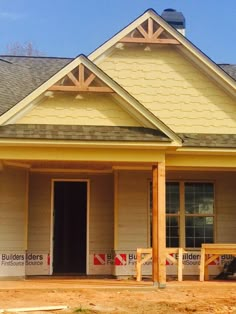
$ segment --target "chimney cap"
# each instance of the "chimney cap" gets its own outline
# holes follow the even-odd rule
[[[180,13],[174,9],[170,8],[166,8],[161,15],[162,18],[171,25],[176,28],[185,28],[185,18],[181,11]]]

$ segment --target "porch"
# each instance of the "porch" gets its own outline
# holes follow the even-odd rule
[[[118,277],[131,277],[136,275],[136,247],[149,247],[156,238],[156,247],[165,246],[183,247],[190,251],[183,271],[183,275],[199,275],[200,253],[200,242],[218,242],[227,243],[234,242],[234,230],[236,221],[234,184],[235,180],[235,169],[222,169],[222,167],[188,167],[168,165],[163,170],[161,178],[156,166],[165,163],[123,162],[46,161],[26,160],[5,160],[3,164],[1,175],[1,187],[6,199],[1,199],[1,215],[5,217],[5,226],[2,230],[1,243],[1,276],[56,275],[53,262],[56,257],[54,244],[55,232],[55,182],[85,182],[87,191],[86,198],[86,232],[84,243],[85,254],[83,260],[85,267],[81,274],[92,275],[112,275]],[[155,274],[153,281],[159,283],[165,283],[165,273],[177,276],[177,268],[173,265],[166,265],[165,255],[155,257],[157,262],[153,264],[157,267],[153,273],[152,264],[146,265],[145,275]],[[70,259],[75,258],[74,251],[79,239],[72,241],[68,252],[68,241],[64,238],[65,244],[60,262],[70,266]],[[191,207],[197,208],[196,198],[201,197],[205,199],[204,204],[199,202],[202,212],[186,213],[187,188],[194,189]],[[223,266],[219,263],[211,266],[210,274],[217,274]],[[161,216],[162,224],[158,225],[160,219],[154,218],[153,205],[161,201],[162,205],[155,208],[156,214]],[[66,275],[80,273],[79,271],[69,269],[61,272]],[[166,194],[167,212],[163,212]],[[153,189],[151,183],[156,181],[157,186]],[[160,250],[155,249],[158,254],[162,254]],[[79,252],[78,261],[82,259]],[[200,187],[200,194],[196,193]],[[188,243],[195,243],[191,247]]]

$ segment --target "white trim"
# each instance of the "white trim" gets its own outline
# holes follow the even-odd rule
[[[180,147],[180,144],[176,142],[137,142],[139,141],[134,142],[106,141],[90,141],[66,140],[59,140],[61,139],[56,140],[38,139],[39,140],[33,139],[0,139],[0,144],[3,146],[21,146],[25,147],[30,146],[30,147],[34,146],[41,147],[64,147],[97,148],[137,148],[148,148],[146,149],[156,148],[163,149]]]
[[[50,234],[50,275],[53,275],[53,255],[54,243],[53,239],[54,235],[54,198],[55,182],[86,182],[87,194],[87,202],[86,207],[87,205],[86,222],[86,274],[89,274],[89,223],[90,203],[90,180],[88,179],[83,179],[63,178],[51,178],[51,218],[50,229],[51,227]]]

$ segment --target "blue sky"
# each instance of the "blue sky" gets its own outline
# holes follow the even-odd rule
[[[7,45],[17,42],[21,43],[32,42],[35,47],[47,56],[74,57],[81,53],[88,54],[94,50],[120,30],[131,22],[149,8],[153,8],[160,15],[165,8],[173,8],[183,13],[186,19],[186,36],[190,40],[213,60],[218,63],[229,63],[236,64],[236,0],[140,0],[22,0],[0,0],[0,53],[5,54]]]

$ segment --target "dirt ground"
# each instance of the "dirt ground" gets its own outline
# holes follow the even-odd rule
[[[35,311],[27,313],[58,313],[62,314],[71,313],[111,313],[115,314],[120,313],[169,313],[236,313],[236,281],[210,281],[206,282],[192,281],[186,281],[180,282],[174,281],[168,281],[166,288],[162,289],[155,288],[151,281],[143,281],[138,283],[134,280],[96,279],[29,279],[25,280],[9,281],[4,280],[0,281],[0,309],[31,307],[52,306],[66,305],[68,309],[52,311]]]

